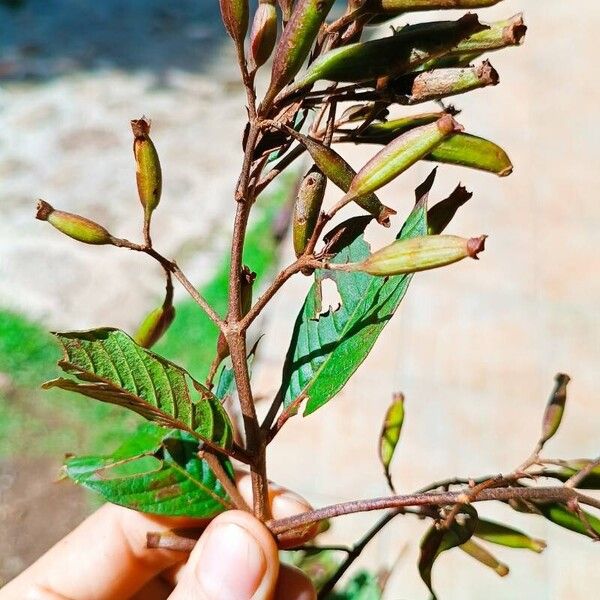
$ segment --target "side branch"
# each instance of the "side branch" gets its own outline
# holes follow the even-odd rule
[[[290,530],[306,526],[323,520],[354,513],[412,506],[438,506],[467,503],[470,499],[468,494],[471,490],[466,489],[453,492],[421,493],[353,501],[327,506],[322,508],[283,519],[271,520],[266,523],[273,534],[277,535]],[[481,490],[473,502],[494,501],[505,501],[513,499],[548,502],[561,502],[565,503],[572,500],[600,509],[600,500],[580,494],[570,488],[558,487],[504,487]]]

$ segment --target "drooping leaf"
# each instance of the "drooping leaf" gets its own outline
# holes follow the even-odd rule
[[[435,561],[441,553],[463,544],[471,538],[474,532],[478,518],[476,510],[471,506],[463,506],[457,518],[448,529],[434,526],[430,527],[421,541],[420,555],[418,565],[420,575],[426,585],[431,593],[434,600],[437,598],[432,586],[432,568]]]
[[[381,278],[358,272],[316,271],[315,282],[309,291],[295,325],[284,368],[280,394],[286,407],[302,396],[308,399],[304,415],[310,414],[325,404],[338,393],[369,353],[381,332],[398,307],[408,288],[413,275],[405,275]],[[371,217],[358,217],[345,222],[331,232],[330,237],[336,240],[331,249],[336,255],[332,262],[342,263],[362,261],[369,255],[370,249],[362,236]],[[433,181],[431,176],[426,184],[420,191],[420,200],[402,228],[398,238],[402,239],[427,234],[426,198]],[[341,306],[320,315],[320,281],[328,276],[335,281],[341,300]]]
[[[85,456],[69,458],[65,464],[64,471],[67,476],[79,485],[98,493],[107,501],[143,512],[168,516],[186,516],[202,518],[211,517],[231,507],[227,494],[206,462],[198,457],[199,442],[191,434],[177,429],[167,429],[153,423],[143,423],[133,435],[110,456]],[[232,464],[226,459],[221,459],[224,470],[233,478]]]
[[[65,372],[75,375],[77,380],[61,378],[44,383],[44,389],[55,387],[76,392],[101,401],[125,407],[163,426],[183,430],[212,445],[228,448],[232,439],[232,427],[229,418],[219,402],[205,389],[192,379],[186,371],[150,351],[138,346],[127,334],[115,329],[103,328],[84,332],[59,333],[55,334],[64,349],[64,357],[58,364]],[[189,385],[190,381],[201,395],[197,400],[193,399]]]
[[[390,465],[393,458],[396,447],[399,441],[405,415],[404,400],[404,395],[400,393],[394,395],[393,400],[386,413],[379,441],[379,455],[389,487],[395,494],[395,491],[390,472]]]

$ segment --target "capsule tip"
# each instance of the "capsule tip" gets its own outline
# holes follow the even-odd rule
[[[444,113],[442,117],[437,121],[437,125],[439,129],[443,134],[447,135],[451,133],[464,131],[464,127],[455,120],[452,115],[448,113]]]
[[[139,119],[130,120],[131,125],[133,133],[136,138],[145,137],[149,135],[151,126],[151,120],[144,116]]]
[[[524,22],[522,13],[518,13],[511,18],[509,23],[505,28],[503,32],[503,38],[506,43],[510,45],[520,45],[527,31],[527,27]]]
[[[471,238],[467,241],[467,251],[469,256],[474,259],[478,260],[478,254],[485,250],[485,242],[488,236],[483,234],[482,236]]]
[[[377,222],[387,228],[391,226],[390,216],[397,214],[397,211],[387,206],[383,206],[383,207],[377,218]]]
[[[39,199],[37,203],[36,210],[36,219],[46,221],[50,215],[55,209],[48,203],[41,199]]]
[[[496,86],[499,82],[499,75],[495,68],[492,65],[489,60],[486,60],[476,67],[475,71],[478,78],[487,85]]]

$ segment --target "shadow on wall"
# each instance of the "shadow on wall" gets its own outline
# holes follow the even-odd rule
[[[43,80],[81,70],[91,70],[109,67],[132,71],[138,70],[151,71],[160,76],[169,68],[197,72],[204,70],[215,55],[214,46],[220,42],[225,33],[221,24],[217,0],[178,0],[172,3],[160,0],[33,0],[0,0],[0,80]]]

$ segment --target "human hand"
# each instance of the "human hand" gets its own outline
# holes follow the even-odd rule
[[[191,554],[171,550],[146,548],[146,532],[199,526],[198,520],[183,518],[162,518],[107,504],[92,515],[19,576],[0,591],[0,600],[192,600],[315,600],[316,593],[308,578],[298,570],[279,563],[277,544],[267,528],[250,514],[242,511],[228,511],[218,516],[209,523]],[[272,487],[270,491],[271,508],[275,519],[310,510],[308,503],[283,489]],[[249,477],[244,477],[237,483],[243,496],[249,501],[251,495]],[[303,543],[314,534],[314,529],[295,540],[297,544]]]

